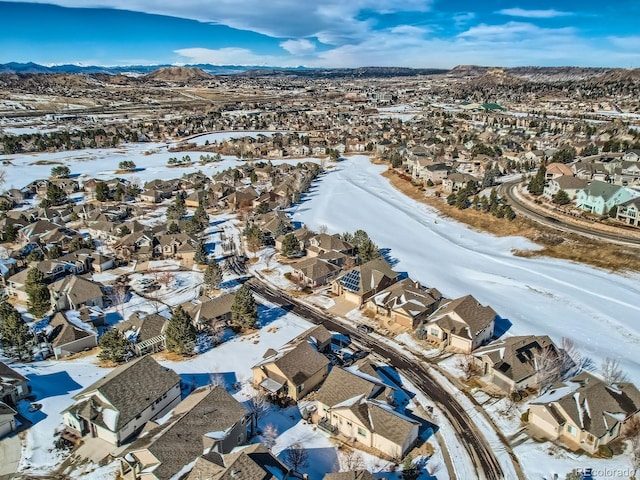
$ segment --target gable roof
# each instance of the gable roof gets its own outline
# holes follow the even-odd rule
[[[338,280],[342,285],[346,289],[356,293],[363,294],[372,290],[382,283],[385,278],[392,280],[398,278],[398,273],[392,270],[390,265],[384,258],[380,257],[372,260],[354,268],[340,277]]]
[[[118,323],[114,326],[134,343],[139,343],[145,341],[163,334],[169,321],[167,318],[157,314],[151,314],[141,317],[136,313],[127,320]]]
[[[576,391],[571,391],[555,401],[550,402],[547,408],[551,407],[555,408],[557,413],[563,416],[562,411],[566,412],[571,421],[583,430],[597,437],[601,437],[618,423],[622,423],[628,416],[634,414],[640,410],[640,392],[632,383],[624,382],[608,387],[604,382],[590,374],[584,373],[572,379],[571,383],[580,384]],[[544,400],[531,402],[534,403],[544,403]]]
[[[81,339],[92,336],[97,337],[97,333],[89,329],[91,328],[81,328],[67,319],[61,312],[57,312],[52,318],[49,323],[50,335],[49,341],[54,348],[63,346]]]
[[[493,369],[498,371],[506,377],[518,382],[534,375],[536,371],[535,356],[540,353],[545,349],[550,349],[557,350],[551,339],[547,336],[539,336],[530,335],[526,336],[520,336],[510,337],[496,341],[490,345],[480,348],[474,352],[474,356],[487,356],[493,363]]]
[[[262,361],[253,367],[255,368],[268,364],[274,364],[285,376],[290,381],[296,385],[300,385],[319,371],[327,367],[330,362],[325,356],[321,354],[307,342],[303,341],[293,346],[289,345],[282,348],[274,354],[267,357]]]
[[[482,330],[495,320],[497,314],[490,306],[483,306],[471,295],[467,295],[454,300],[445,301],[435,313],[430,317],[430,322],[434,322],[443,328],[448,330],[453,334],[470,339],[473,339]]]
[[[321,259],[317,257],[310,257],[291,264],[291,267],[295,270],[302,272],[305,277],[314,280],[328,275],[341,269],[337,266]]]
[[[361,396],[366,399],[375,396],[388,387],[380,379],[370,375],[362,374],[357,370],[349,370],[334,366],[316,394],[316,400],[330,407],[341,404],[355,397]]]
[[[388,287],[377,294],[373,297],[373,301],[378,305],[393,310],[400,310],[413,318],[423,313],[439,301],[442,296],[438,290],[421,288],[420,286],[410,279],[406,278]]]
[[[365,470],[354,470],[356,471],[343,472],[329,473],[324,476],[322,480],[375,480],[375,478],[369,471]]]
[[[203,444],[202,437],[212,433],[227,432],[249,414],[248,410],[234,398],[221,386],[206,386],[195,390],[173,410],[171,418],[165,423],[147,432],[132,444],[130,451],[148,450],[161,464],[152,471],[159,479],[170,479],[186,465],[195,460],[203,451]]]
[[[152,404],[164,394],[180,383],[180,378],[173,370],[162,367],[148,354],[118,367],[96,382],[74,396],[73,400],[81,400],[91,396],[95,399],[94,393],[99,391],[119,413],[113,432],[119,430]]]
[[[232,292],[230,293],[224,293],[212,298],[201,298],[199,302],[186,302],[181,305],[186,312],[190,315],[194,323],[206,323],[214,319],[230,312],[235,299],[236,294]]]
[[[284,465],[268,450],[262,444],[252,444],[237,451],[226,455],[222,455],[212,452],[199,457],[187,480],[282,480],[287,477],[289,469]]]
[[[51,291],[67,295],[75,305],[80,304],[95,298],[101,298],[103,294],[100,284],[94,282],[79,276],[71,275],[72,276],[67,276],[51,284]]]

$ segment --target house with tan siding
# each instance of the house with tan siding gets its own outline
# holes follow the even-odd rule
[[[439,344],[443,348],[448,348],[465,353],[470,353],[491,339],[494,332],[495,320],[497,316],[496,312],[489,306],[482,306],[471,294],[454,300],[443,300],[440,306],[428,319],[425,325],[427,339]]]
[[[252,422],[252,414],[222,387],[209,385],[196,389],[173,409],[169,417],[158,423],[151,421],[145,427],[143,432],[120,459],[123,477],[140,480],[168,480],[175,477],[187,465],[195,461],[204,452],[229,453],[236,447],[245,443],[250,434]]]
[[[323,354],[319,353],[318,349],[307,340],[292,344],[288,344],[277,350],[269,349],[264,355],[263,360],[252,367],[254,384],[269,393],[281,397],[290,398],[294,401],[298,401],[321,384],[328,375],[330,362]]]
[[[64,424],[71,434],[80,437],[87,435],[99,438],[117,447],[138,433],[148,421],[163,416],[181,401],[180,377],[172,370],[163,367],[148,355],[119,366],[104,377],[74,396],[74,404],[62,412]]]
[[[397,281],[399,274],[392,270],[388,262],[383,258],[377,258],[361,265],[357,266],[346,272],[332,282],[331,287],[332,292],[359,307],[363,305],[369,298],[393,284]]]
[[[591,454],[596,453],[601,446],[606,445],[620,437],[624,424],[634,417],[638,417],[640,410],[640,392],[633,384],[626,382],[608,385],[598,378],[583,372],[565,384],[557,387],[530,403],[528,413],[529,430],[535,436],[562,443],[572,450],[583,450]]]

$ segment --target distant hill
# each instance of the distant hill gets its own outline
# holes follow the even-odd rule
[[[179,83],[185,83],[195,81],[211,79],[212,75],[199,68],[189,67],[162,67],[144,76],[143,79],[147,81],[157,81]]]

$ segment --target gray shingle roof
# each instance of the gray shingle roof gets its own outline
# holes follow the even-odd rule
[[[472,339],[495,319],[497,315],[495,311],[489,306],[482,306],[471,294],[454,300],[446,301],[432,316],[430,321],[438,323],[441,327],[446,329],[459,336]],[[462,322],[458,321],[457,317],[461,318]]]
[[[204,455],[198,459],[187,480],[277,480],[285,477],[289,470],[261,444],[253,444],[233,453],[224,456],[214,453]],[[279,472],[277,477],[271,472]]]
[[[364,396],[364,398],[370,398],[375,393],[385,388],[383,381],[375,382],[373,378],[365,378],[365,377],[339,367],[333,367],[329,374],[316,394],[316,400],[330,407],[340,404],[352,398],[359,396]]]
[[[149,354],[116,368],[104,377],[74,396],[75,401],[91,396],[93,392],[99,391],[116,409],[119,413],[115,429],[119,430],[152,404],[165,393],[180,383],[180,378],[173,370],[162,367]]]
[[[194,391],[179,405],[174,409],[173,418],[152,430],[132,444],[130,451],[149,450],[161,463],[154,471],[155,475],[162,480],[171,478],[185,466],[201,455],[204,447],[202,437],[208,433],[215,432],[223,432],[230,429],[248,415],[247,409],[230,395],[222,386],[205,386]]]

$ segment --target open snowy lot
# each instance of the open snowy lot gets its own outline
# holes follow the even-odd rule
[[[330,233],[365,229],[380,248],[389,249],[387,255],[396,271],[408,273],[410,277],[441,290],[445,296],[456,297],[471,294],[483,304],[492,306],[503,319],[498,327],[510,335],[533,334],[547,334],[557,341],[566,336],[572,338],[578,347],[598,365],[603,357],[617,357],[635,384],[640,384],[640,359],[636,354],[640,341],[640,275],[621,275],[566,261],[547,258],[522,258],[512,255],[512,249],[535,248],[527,239],[514,237],[501,238],[474,231],[455,221],[443,218],[433,209],[407,197],[393,188],[381,174],[385,167],[372,165],[366,156],[352,156],[324,174],[302,203],[292,209],[294,220],[303,222],[313,229],[326,224]]]

